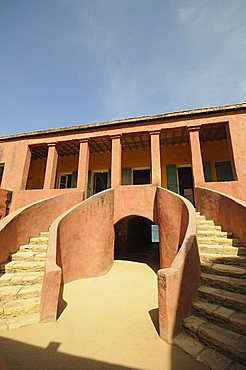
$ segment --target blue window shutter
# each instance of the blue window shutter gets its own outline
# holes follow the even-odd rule
[[[132,183],[132,172],[131,168],[123,168],[122,171],[122,185],[131,185]]]
[[[225,161],[227,162],[216,162],[215,165],[216,171],[217,181],[233,181],[233,176],[231,164],[229,161]]]
[[[77,171],[72,173],[71,186],[72,188],[76,188],[77,186],[77,178],[78,172]]]
[[[211,173],[210,164],[209,162],[203,162],[204,177],[206,182],[210,182],[212,181],[211,177]]]
[[[173,192],[178,193],[177,175],[177,172],[176,165],[168,165],[166,166],[167,184],[167,189],[173,191]]]

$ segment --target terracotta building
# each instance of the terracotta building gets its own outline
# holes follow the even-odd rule
[[[160,332],[163,339],[170,341],[182,330],[182,321],[189,315],[201,283],[203,284],[203,264],[209,263],[201,258],[208,244],[219,255],[218,248],[223,247],[221,258],[226,254],[231,257],[232,248],[244,255],[243,245],[246,241],[246,143],[246,103],[236,104],[131,118],[113,121],[38,131],[0,137],[0,231],[1,286],[14,284],[12,277],[20,274],[19,287],[25,287],[24,281],[37,290],[31,303],[27,296],[12,298],[21,301],[27,300],[31,307],[23,314],[22,309],[17,307],[13,314],[4,305],[2,319],[2,328],[9,328],[40,320],[47,321],[56,319],[61,284],[75,279],[104,274],[110,269],[115,258],[127,258],[131,252],[135,259],[142,255],[150,260],[156,258],[158,274]],[[223,241],[224,235],[213,234],[212,230],[197,232],[199,220],[206,222],[205,218],[196,212],[193,206],[205,216],[214,221],[217,231],[222,233],[218,225],[224,230],[232,232],[233,236]],[[242,278],[242,274],[226,272],[226,276],[237,279]],[[241,354],[228,355],[240,362],[244,361]],[[144,245],[144,249],[132,248],[133,245]],[[30,275],[36,276],[35,285]],[[203,242],[212,235],[214,239]],[[221,272],[211,271],[220,276]]]

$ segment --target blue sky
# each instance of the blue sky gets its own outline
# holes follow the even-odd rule
[[[87,123],[215,105],[229,104],[246,101],[246,0],[240,0],[20,0],[0,0],[0,135],[57,127]]]

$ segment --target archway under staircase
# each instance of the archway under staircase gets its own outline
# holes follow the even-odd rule
[[[148,218],[136,215],[132,215],[123,218],[114,225],[115,235],[114,256],[115,260],[124,260],[145,263],[156,272],[157,272],[160,267],[159,249],[158,226]]]

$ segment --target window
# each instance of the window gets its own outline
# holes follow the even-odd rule
[[[74,173],[62,173],[58,174],[57,178],[56,187],[57,188],[61,189],[70,188],[75,188],[77,185],[77,172],[72,172]]]
[[[134,168],[136,169],[128,168],[123,168],[122,171],[122,185],[132,185],[150,184],[151,182],[151,170],[148,168]]]
[[[133,169],[133,184],[136,185],[145,184],[149,184],[151,183],[150,176],[150,169]]]

